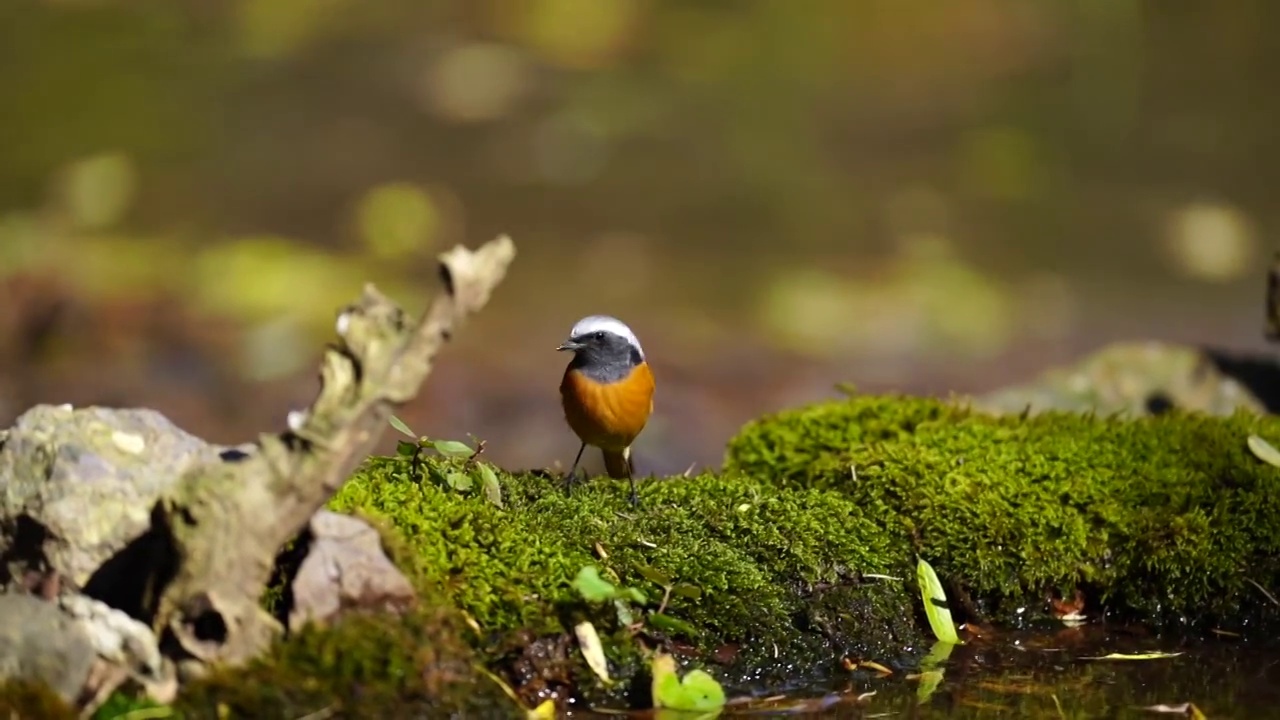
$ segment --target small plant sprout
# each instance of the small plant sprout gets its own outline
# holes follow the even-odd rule
[[[691,670],[682,678],[677,675],[674,658],[665,653],[657,652],[651,661],[652,695],[655,708],[701,713],[703,717],[715,717],[724,706],[726,701],[724,690],[718,681],[704,670],[698,669]]]
[[[664,593],[658,608],[648,615],[648,622],[655,627],[667,632],[681,633],[688,637],[695,637],[696,629],[688,623],[666,614],[665,611],[670,600],[673,595],[695,600],[702,596],[702,589],[692,584],[674,582],[671,578],[656,569],[646,565],[641,565],[636,569],[644,578],[662,587]]]
[[[592,603],[612,602],[615,607],[619,623],[628,628],[633,634],[640,631],[646,624],[653,628],[664,632],[681,634],[691,638],[697,636],[697,629],[688,622],[669,615],[664,612],[672,595],[693,598],[701,597],[701,589],[686,583],[675,583],[655,569],[642,566],[639,571],[648,579],[664,587],[664,595],[659,607],[644,614],[640,620],[636,621],[636,612],[630,605],[647,605],[647,598],[639,588],[618,585],[603,578],[595,565],[588,565],[583,567],[573,581],[574,587],[585,600]]]
[[[433,467],[431,475],[438,483],[460,492],[466,492],[476,484],[471,474],[473,470],[478,474],[481,489],[487,501],[498,507],[503,507],[501,487],[497,473],[491,465],[478,461],[485,448],[485,442],[474,438],[475,448],[461,441],[433,439],[415,434],[401,419],[393,415],[389,419],[389,425],[414,441],[398,440],[396,451],[398,456],[411,458],[411,473],[416,478],[421,478],[423,453],[428,450],[432,450],[443,458],[463,460],[461,464],[438,470]]]
[[[586,601],[593,603],[600,603],[616,599],[630,600],[644,605],[647,601],[643,592],[636,588],[628,587],[621,587],[601,577],[598,568],[594,565],[586,565],[579,571],[573,582],[573,586]]]

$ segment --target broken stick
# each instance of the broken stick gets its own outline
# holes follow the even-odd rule
[[[339,489],[356,466],[372,451],[395,407],[413,398],[430,372],[436,355],[468,316],[484,307],[515,257],[515,246],[505,235],[472,252],[458,245],[438,258],[443,288],[414,328],[401,308],[368,284],[361,298],[338,315],[339,341],[327,349],[321,368],[321,389],[309,409],[290,414],[290,432],[261,436],[258,451],[242,460],[198,468],[182,478],[173,492],[158,504],[153,514],[153,530],[161,540],[152,574],[149,609],[166,653],[184,672],[197,672],[212,663],[238,664],[259,655],[283,629],[259,604],[279,551]]]

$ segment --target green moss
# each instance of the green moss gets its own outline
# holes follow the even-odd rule
[[[475,672],[468,647],[462,639],[452,612],[429,598],[404,618],[386,614],[350,614],[327,628],[312,626],[275,645],[268,655],[241,668],[219,670],[207,678],[185,686],[174,707],[185,718],[264,717],[301,717],[324,710],[326,717],[427,717],[448,716],[519,717],[519,709],[496,684]]]
[[[1047,413],[1028,418],[987,416],[950,402],[904,397],[860,397],[791,410],[750,423],[729,445],[725,472],[643,481],[640,508],[629,505],[624,483],[598,478],[566,495],[560,480],[541,473],[500,473],[504,507],[486,501],[475,469],[459,458],[370,458],[331,501],[330,509],[365,516],[381,528],[389,554],[418,587],[424,602],[407,618],[360,616],[289,639],[253,667],[218,675],[186,690],[178,706],[190,716],[213,717],[220,705],[238,713],[298,716],[329,706],[344,715],[453,712],[489,716],[520,712],[493,683],[474,674],[471,658],[503,672],[530,707],[542,698],[574,695],[590,704],[647,706],[641,643],[665,642],[705,665],[720,661],[716,675],[727,684],[786,686],[812,671],[829,671],[843,654],[909,664],[926,639],[912,567],[917,551],[930,561],[948,585],[998,621],[1037,614],[1047,592],[1084,588],[1094,615],[1103,607],[1148,619],[1188,619],[1234,626],[1267,611],[1245,578],[1280,586],[1280,470],[1251,457],[1244,440],[1252,431],[1280,441],[1280,421],[1242,413],[1225,419],[1176,414],[1134,421]],[[660,603],[664,590],[646,577],[649,569],[702,590],[699,596],[671,595],[664,612],[696,628],[691,638],[647,626],[647,635],[633,639],[614,605],[584,602],[570,583],[586,564],[596,564],[606,579],[643,590],[649,603],[631,609],[637,619]],[[571,636],[574,624],[589,619],[604,639],[616,686],[596,682]],[[478,481],[467,491],[452,490],[442,479],[462,471]],[[894,575],[902,580],[868,579],[867,574]]]
[[[1280,577],[1280,470],[1254,459],[1244,442],[1250,432],[1280,439],[1280,420],[1244,413],[1222,418],[1177,413],[1134,420],[1049,412],[1029,418],[984,415],[941,400],[899,397],[859,397],[788,411],[752,422],[728,445],[726,470],[769,480],[781,492],[830,490],[855,503],[861,515],[892,535],[893,547],[917,547],[942,576],[990,607],[1042,606],[1045,590],[1083,586],[1098,604],[1146,619],[1238,623],[1258,604],[1246,578],[1274,587]]]
[[[78,717],[76,711],[64,701],[45,683],[16,680],[7,680],[0,683],[0,718],[37,718],[53,720],[73,720]]]
[[[889,535],[839,492],[816,488],[778,494],[774,485],[735,474],[679,477],[641,483],[641,507],[631,507],[623,484],[598,478],[567,496],[559,479],[539,474],[502,474],[504,508],[493,506],[476,490],[464,494],[428,481],[416,482],[411,463],[403,458],[375,458],[366,463],[331,502],[331,509],[380,517],[396,528],[409,546],[399,561],[422,581],[438,583],[453,603],[474,618],[492,641],[483,648],[488,658],[498,660],[507,649],[500,639],[518,630],[536,637],[568,633],[577,619],[590,619],[604,637],[620,638],[620,624],[613,606],[593,607],[583,602],[569,583],[584,565],[595,563],[607,579],[643,590],[652,609],[661,601],[663,589],[643,576],[645,567],[702,590],[699,598],[672,596],[664,612],[697,627],[697,637],[679,638],[709,652],[728,643],[741,643],[757,669],[765,656],[780,664],[805,659],[829,663],[831,653],[814,653],[817,645],[852,642],[868,633],[831,616],[829,629],[846,633],[829,636],[810,619],[814,594],[858,585],[859,591],[848,595],[848,616],[879,620],[885,628],[908,613],[907,596],[895,592],[891,601],[858,582],[859,573],[903,572],[908,560],[905,547],[890,545]],[[463,466],[461,460],[434,458],[427,461],[426,477],[438,477]],[[627,643],[606,643],[624,673],[635,662]],[[895,626],[904,636],[879,635],[893,642],[912,642],[917,636],[911,627]]]

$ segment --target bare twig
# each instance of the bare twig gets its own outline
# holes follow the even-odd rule
[[[309,409],[291,415],[289,432],[261,436],[257,453],[242,461],[199,468],[185,476],[157,507],[152,522],[171,567],[157,570],[153,581],[153,625],[168,641],[168,652],[189,671],[214,661],[235,664],[257,656],[280,630],[278,622],[258,606],[278,551],[302,530],[313,514],[338,491],[356,465],[372,451],[394,408],[413,398],[432,369],[434,358],[469,315],[483,308],[516,254],[513,242],[503,235],[473,252],[458,246],[440,256],[442,288],[419,324],[411,325],[401,308],[368,284],[359,300],[340,314],[337,325],[340,341],[326,351],[321,368],[321,389]]]
[[[1245,580],[1256,587],[1259,590],[1275,605],[1280,606],[1280,601],[1278,601],[1276,597],[1260,584],[1250,578],[1246,577]]]

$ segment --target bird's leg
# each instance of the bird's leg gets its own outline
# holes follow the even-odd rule
[[[587,443],[583,442],[575,458],[575,460],[571,468],[565,477],[565,483],[566,493],[570,492],[575,479],[576,469],[581,459]]]
[[[630,502],[633,507],[638,507],[639,502],[635,478],[634,477],[634,469],[631,457],[631,450],[629,446],[623,451],[625,463],[627,470],[627,474],[630,485]]]

